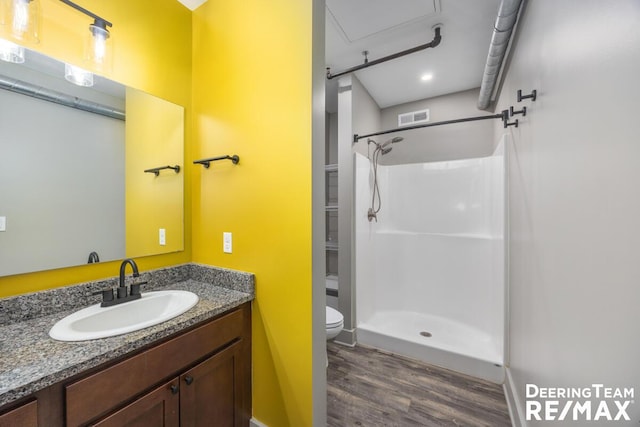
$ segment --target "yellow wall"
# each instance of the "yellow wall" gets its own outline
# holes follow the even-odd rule
[[[311,67],[312,2],[301,0],[248,0],[242,1],[210,0],[193,13],[193,95],[195,158],[237,153],[241,159],[237,167],[228,162],[214,162],[209,169],[199,168],[194,171],[193,240],[193,259],[197,262],[254,272],[256,276],[257,297],[253,313],[253,414],[259,420],[274,427],[311,425],[312,407],[311,384],[311,129],[312,115]],[[233,233],[233,254],[222,253],[222,234],[225,230]]]
[[[185,252],[138,259],[141,270],[191,261],[254,272],[256,276],[257,296],[253,312],[253,416],[272,427],[309,426],[312,418],[311,332],[311,0],[234,1],[209,0],[192,14],[175,0],[84,0],[82,5],[113,22],[114,58],[111,78],[186,107],[185,172]],[[41,44],[35,49],[81,66],[83,39],[89,20],[56,0],[42,0],[44,19]],[[117,262],[0,278],[0,297],[116,275]],[[213,163],[209,169],[191,165],[192,159],[235,153],[242,158],[237,167],[227,161]],[[232,231],[234,254],[222,254],[222,231]]]
[[[184,175],[192,170],[184,166],[184,108],[144,92],[128,87],[126,93],[126,139],[125,150],[126,202],[126,256],[130,258],[153,254],[173,252],[184,249],[183,238],[183,201]],[[170,169],[164,170],[157,175],[143,172],[145,170],[168,165],[181,167],[177,173]],[[165,229],[165,245],[159,245],[159,228]]]
[[[112,70],[107,76],[130,86],[137,88],[186,107],[186,121],[190,121],[191,85],[191,12],[175,0],[83,0],[82,6],[113,22],[112,35],[114,57]],[[43,18],[41,44],[29,47],[59,59],[81,65],[85,33],[92,20],[57,0],[41,0]],[[14,276],[0,277],[0,296],[7,296],[118,275],[118,262],[111,262]],[[142,270],[191,261],[190,242],[191,222],[191,176],[185,173],[185,251],[173,254],[136,259]],[[187,125],[185,143],[185,159],[190,159],[191,130]]]

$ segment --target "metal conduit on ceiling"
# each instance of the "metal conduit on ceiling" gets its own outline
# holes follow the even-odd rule
[[[43,100],[76,109],[105,116],[119,120],[125,121],[126,116],[124,110],[119,109],[79,98],[35,85],[30,83],[0,75],[0,88],[9,91]]]
[[[490,46],[480,88],[480,93],[477,105],[479,109],[484,110],[489,108],[504,61],[514,28],[517,22],[518,14],[522,4],[522,0],[502,0],[498,11]]]

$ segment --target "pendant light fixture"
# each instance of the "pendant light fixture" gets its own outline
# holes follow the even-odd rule
[[[41,18],[40,7],[40,0],[0,0],[0,37],[9,40],[13,40],[30,44],[35,44],[39,43]]]
[[[79,86],[87,87],[91,87],[94,83],[93,79],[94,75],[90,72],[79,67],[66,63],[65,64],[65,79],[70,82]]]
[[[89,25],[85,46],[84,56],[86,61],[92,64],[94,68],[100,71],[105,71],[109,69],[112,55],[112,44],[110,41],[110,33],[107,27],[112,27],[112,23],[107,20],[68,0],[59,0],[62,2],[90,17],[94,19],[93,23]]]

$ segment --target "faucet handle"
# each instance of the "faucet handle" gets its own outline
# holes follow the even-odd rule
[[[92,293],[92,295],[102,295],[102,303],[113,301],[114,298],[113,289],[109,288],[110,289],[106,289]]]
[[[116,288],[117,296],[118,299],[127,297],[127,288],[124,286],[120,286]]]
[[[149,282],[145,281],[143,282],[135,283],[130,285],[130,295],[132,296],[137,295],[141,295],[140,288],[143,285],[147,284]]]

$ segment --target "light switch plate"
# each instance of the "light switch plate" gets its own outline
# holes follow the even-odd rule
[[[6,217],[4,216],[0,216],[0,232],[2,232],[6,231]]]
[[[226,253],[232,253],[232,233],[230,232],[223,232],[223,252]]]
[[[166,245],[166,231],[164,228],[160,228],[159,231],[159,245],[163,245],[162,246]]]

